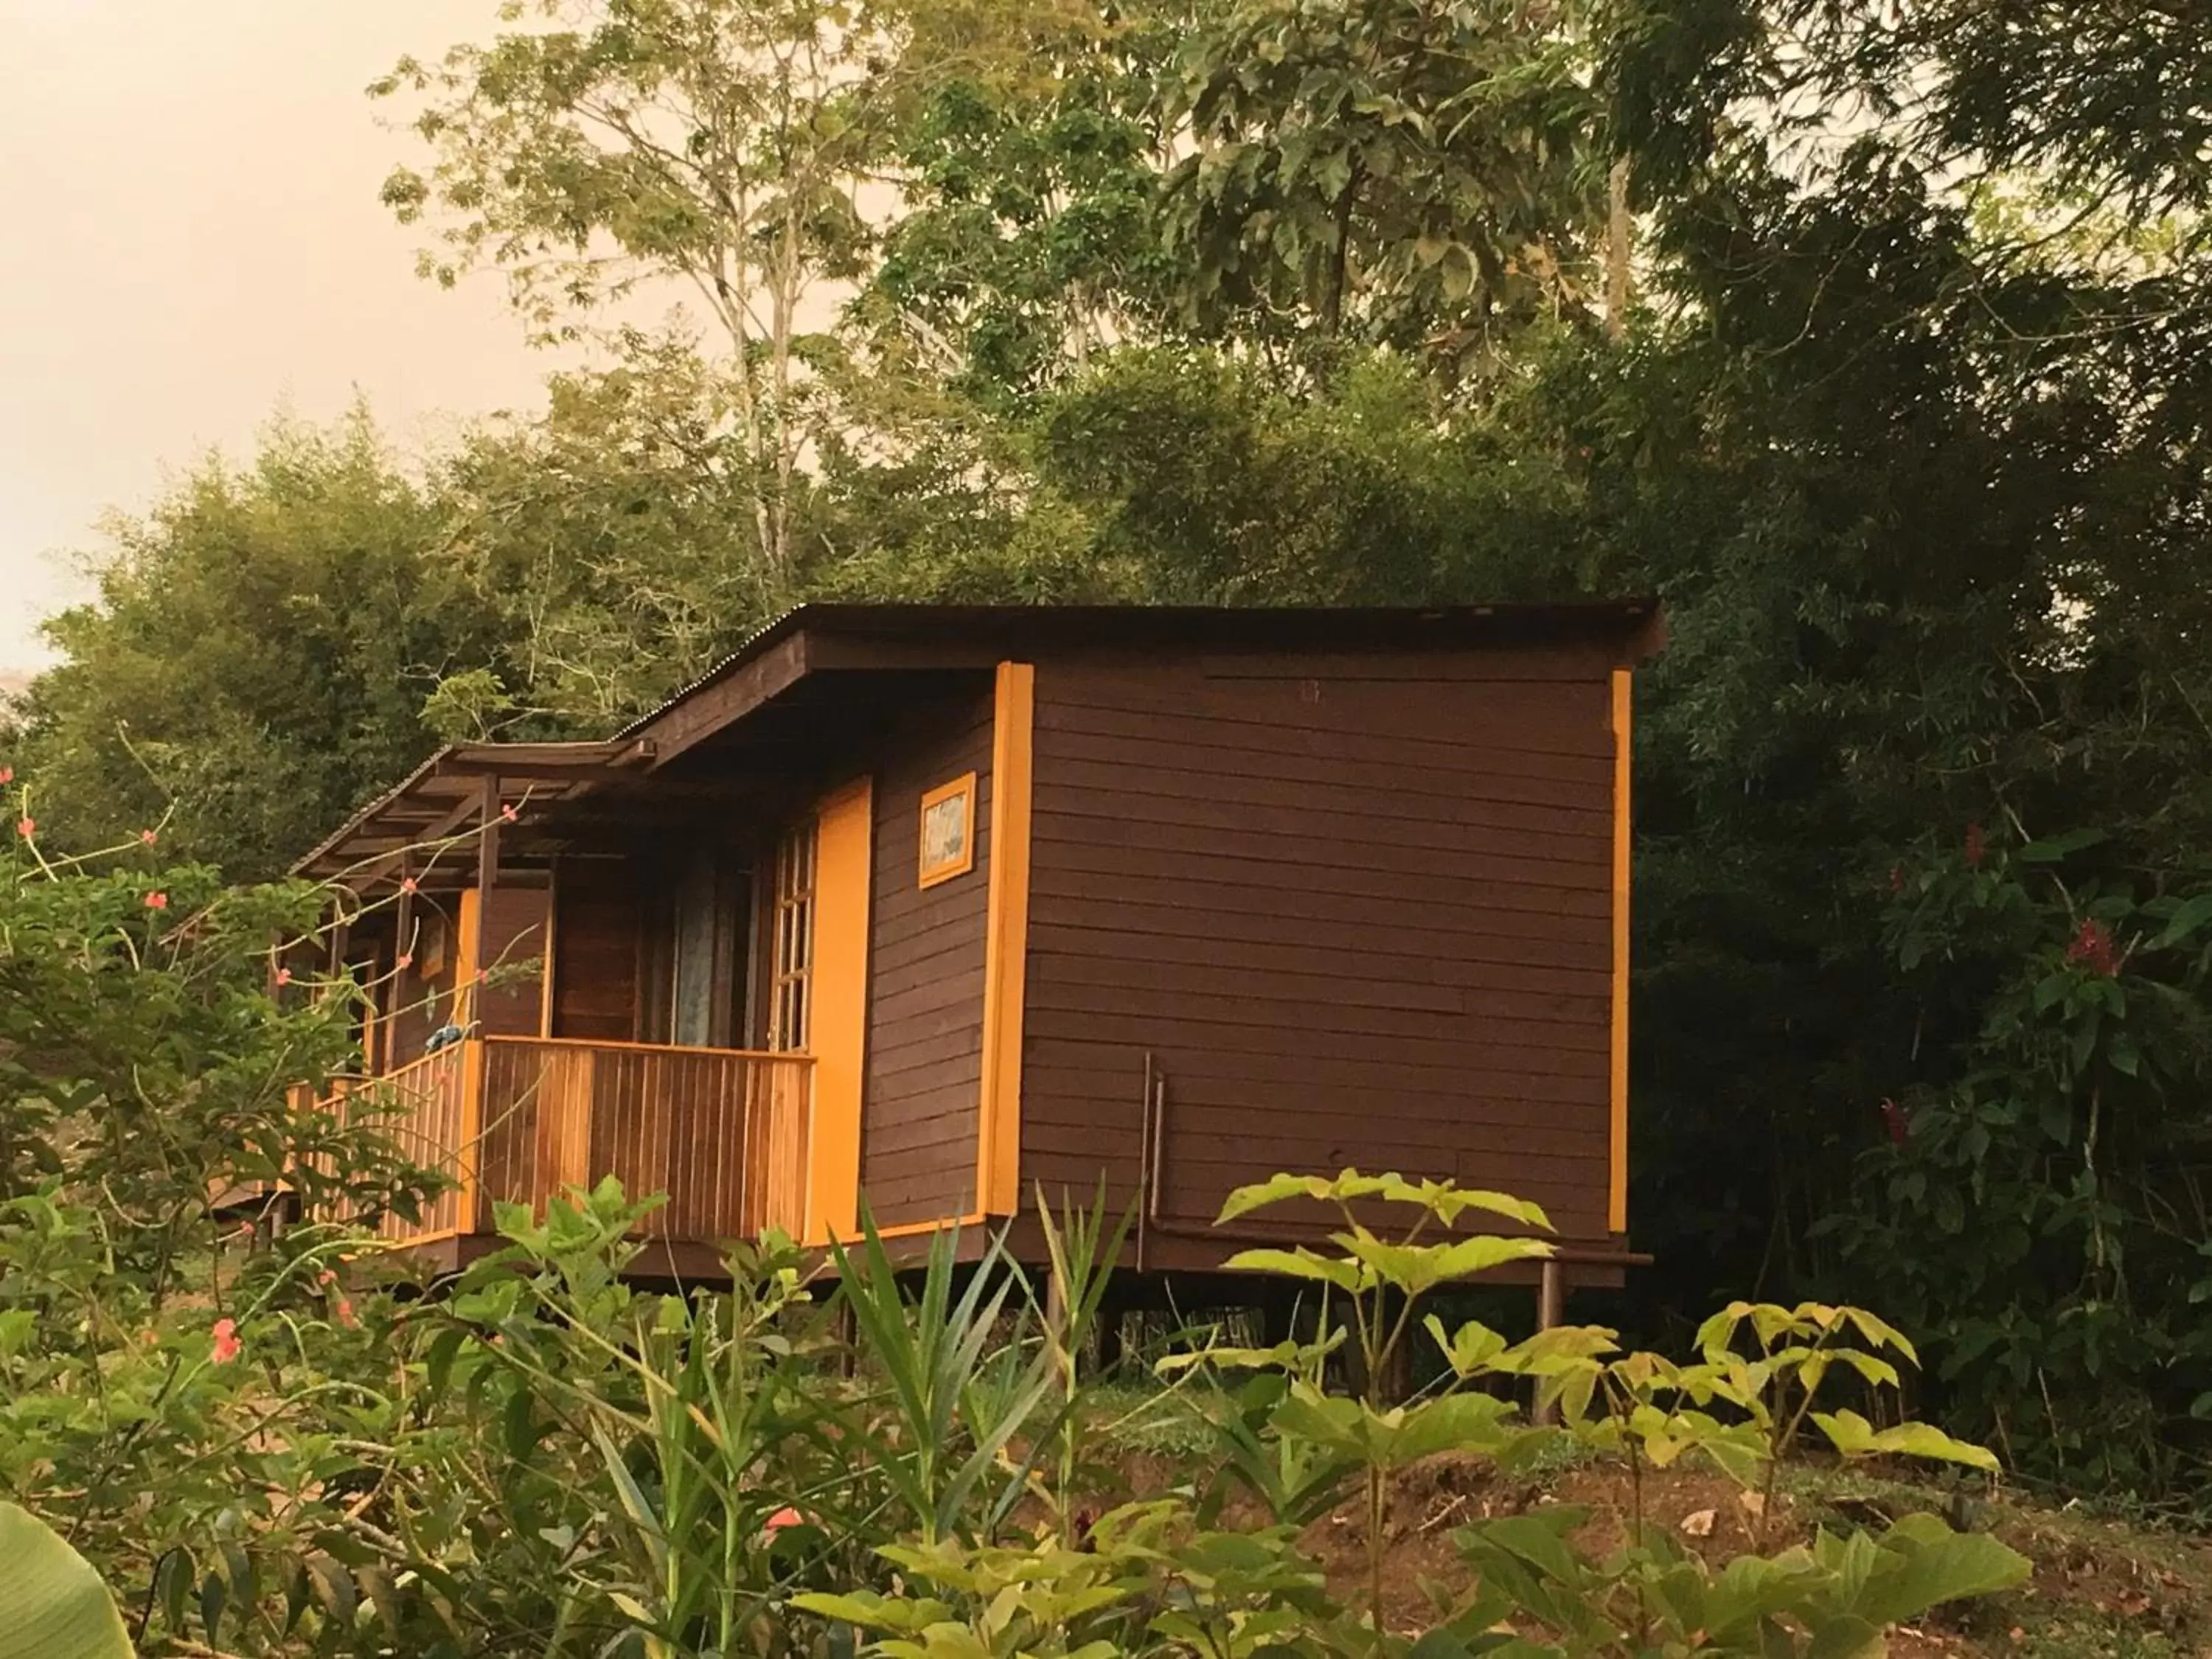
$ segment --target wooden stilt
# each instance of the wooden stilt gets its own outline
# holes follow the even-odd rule
[[[855,1374],[858,1343],[856,1316],[850,1301],[840,1301],[836,1311],[833,1328],[838,1347],[838,1367],[841,1378],[850,1381]]]
[[[1552,1330],[1563,1323],[1565,1288],[1564,1264],[1554,1259],[1547,1259],[1541,1263],[1538,1291],[1537,1325],[1540,1332]],[[1533,1414],[1534,1422],[1547,1426],[1557,1421],[1556,1405],[1540,1402]]]
[[[1122,1302],[1110,1288],[1099,1304],[1097,1315],[1098,1333],[1097,1370],[1101,1376],[1109,1376],[1121,1366],[1123,1358],[1125,1309]]]

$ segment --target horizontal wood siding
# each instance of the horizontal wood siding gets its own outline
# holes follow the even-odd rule
[[[1164,1220],[1207,1223],[1231,1188],[1281,1170],[1391,1169],[1510,1190],[1543,1203],[1568,1237],[1603,1237],[1607,1185],[1612,754],[1604,655],[1567,652],[1463,653],[1447,658],[1242,658],[1189,665],[1045,662],[1038,667],[1034,845],[1024,1097],[1024,1182],[1088,1198],[1103,1171],[1117,1208],[1137,1194],[1146,1053],[1169,1079],[1161,1205]]]
[[[876,781],[868,1052],[861,1147],[862,1194],[881,1224],[963,1216],[972,1211],[977,1153],[988,887],[993,702],[988,690],[921,711],[886,750]],[[920,805],[924,793],[973,770],[978,775],[971,829],[976,854],[971,870],[926,889],[919,887]]]

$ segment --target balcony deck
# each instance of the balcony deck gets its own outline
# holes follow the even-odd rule
[[[649,1247],[646,1267],[695,1273],[718,1261],[720,1244],[775,1227],[801,1238],[806,1234],[812,1061],[806,1054],[525,1036],[487,1036],[465,1039],[380,1078],[345,1085],[321,1104],[341,1115],[357,1097],[393,1102],[402,1113],[388,1131],[409,1158],[452,1181],[416,1222],[387,1212],[377,1224],[384,1238],[459,1260],[495,1237],[495,1206],[523,1203],[542,1215],[546,1200],[568,1187],[589,1187],[612,1174],[633,1197],[661,1193],[666,1199],[637,1229]]]

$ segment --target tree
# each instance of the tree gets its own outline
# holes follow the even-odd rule
[[[575,26],[508,29],[489,45],[456,45],[434,66],[410,58],[371,88],[380,97],[408,90],[424,100],[411,125],[435,157],[428,173],[399,167],[385,184],[384,198],[403,223],[436,220],[442,250],[423,255],[423,270],[443,283],[486,264],[506,271],[516,307],[540,337],[572,337],[609,305],[678,287],[698,306],[717,335],[743,456],[757,556],[769,582],[788,584],[796,558],[793,495],[810,447],[803,364],[823,322],[824,288],[860,277],[872,237],[860,202],[880,158],[894,41],[876,10],[834,0],[593,0]],[[544,0],[506,9],[510,23],[532,10],[566,23],[573,9]]]
[[[880,263],[854,309],[881,353],[885,332],[910,343],[918,374],[991,407],[1055,386],[1109,347],[1157,342],[1170,324],[1182,266],[1158,235],[1158,194],[1164,150],[1158,85],[1184,17],[1171,7],[1118,9],[1110,18],[1077,6],[1066,15],[1045,8],[1011,23],[1014,38],[981,61],[950,65],[911,100],[891,135],[901,176],[899,208],[884,229]]]
[[[1170,234],[1194,269],[1188,309],[1197,324],[1243,337],[1304,332],[1390,344],[1454,374],[1493,362],[1508,335],[1533,319],[1589,317],[1604,219],[1600,108],[1588,85],[1589,40],[1574,9],[1491,0],[1391,0],[1379,6],[1249,0],[1196,31],[1184,46],[1168,96],[1188,127],[1188,149],[1167,179]]]
[[[775,580],[758,557],[751,514],[755,494],[750,455],[730,415],[740,395],[723,366],[704,360],[680,342],[631,336],[617,366],[553,375],[543,415],[486,422],[468,432],[432,471],[451,528],[453,570],[476,605],[495,617],[510,662],[489,728],[455,735],[603,732],[659,702],[709,665],[775,613],[816,561],[805,517],[814,481],[793,489],[787,526],[793,568],[788,582]]]
[[[1604,79],[1655,210],[1655,276],[1668,325],[1619,362],[1590,362],[1544,388],[1531,416],[1594,453],[1587,483],[1607,585],[1659,586],[1674,620],[1643,719],[1638,1090],[1646,1234],[1662,1259],[1726,1267],[1744,1283],[1907,1287],[1944,1404],[2044,1474],[2142,1490],[2172,1481],[2202,1450],[2194,1297],[2211,1231],[2199,1196],[2212,1170],[2200,1115],[2209,1000],[2191,964],[2209,821],[2205,548],[2212,310],[2186,216],[2194,179],[2185,112],[2148,106],[2145,65],[2185,86],[2212,58],[2171,13],[1931,5],[1887,15],[1873,7],[1650,3],[1616,7]],[[2027,210],[1991,212],[2001,189]]]
[[[364,410],[325,432],[280,419],[245,466],[210,456],[142,518],[112,520],[110,550],[93,560],[99,597],[47,624],[65,659],[33,683],[0,756],[38,785],[40,808],[68,849],[127,841],[157,823],[176,857],[210,863],[239,878],[273,876],[356,805],[420,761],[434,742],[420,710],[441,676],[499,661],[500,625],[462,579],[438,504],[383,444]]]

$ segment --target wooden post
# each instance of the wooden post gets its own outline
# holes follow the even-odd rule
[[[464,1237],[478,1231],[478,1173],[486,1053],[483,1041],[471,1038],[459,1044],[461,1070],[461,1115],[459,1141],[459,1228]]]
[[[1540,1333],[1554,1329],[1564,1322],[1565,1281],[1564,1265],[1555,1258],[1547,1258],[1541,1262],[1538,1293],[1537,1326]],[[1544,1426],[1557,1422],[1556,1405],[1540,1403],[1532,1416],[1534,1422]]]
[[[500,781],[496,775],[488,775],[482,780],[481,815],[481,832],[478,849],[477,886],[481,893],[488,894],[495,884],[500,854],[500,832],[502,821]]]
[[[1123,1359],[1125,1308],[1121,1300],[1110,1287],[1097,1308],[1098,1342],[1097,1372],[1102,1378],[1110,1376],[1120,1366]]]
[[[499,778],[494,774],[483,778],[479,811],[481,823],[477,854],[475,950],[456,966],[454,1021],[465,1030],[481,1029],[484,980],[489,966],[485,944],[490,924],[489,905],[498,872],[501,816]],[[464,983],[464,971],[471,982]]]
[[[414,862],[411,850],[402,850],[398,865],[399,887],[395,921],[395,940],[391,982],[383,999],[385,1033],[384,1049],[386,1071],[395,1070],[403,1063],[398,1047],[399,1018],[405,1005],[406,969],[400,965],[402,959],[411,964],[415,948]]]
[[[838,1349],[838,1374],[848,1382],[856,1375],[858,1344],[857,1321],[854,1308],[849,1300],[841,1300],[837,1305],[834,1320],[834,1332]]]

